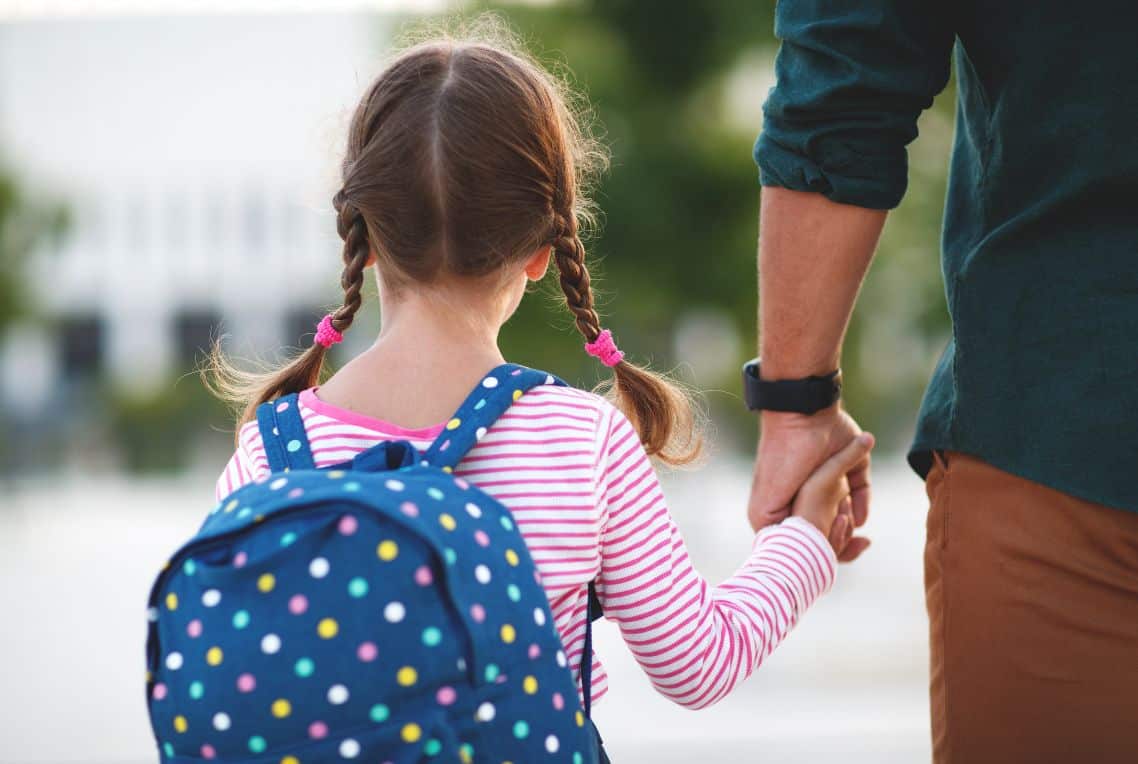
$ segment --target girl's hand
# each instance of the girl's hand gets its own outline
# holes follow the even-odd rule
[[[806,481],[798,492],[792,504],[791,515],[802,517],[812,523],[828,538],[836,553],[840,554],[849,540],[855,525],[852,514],[851,488],[846,474],[868,468],[871,451],[875,442],[871,433],[862,433],[817,468]]]

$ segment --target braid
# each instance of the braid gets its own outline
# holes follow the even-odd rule
[[[337,331],[344,332],[352,325],[355,315],[362,303],[361,293],[364,283],[364,274],[370,254],[370,246],[366,222],[362,214],[347,199],[342,189],[333,198],[333,205],[337,212],[337,230],[344,243],[342,255],[344,266],[341,276],[341,285],[345,293],[343,304],[333,315],[332,324]]]
[[[595,310],[589,271],[585,263],[585,250],[578,234],[576,220],[569,216],[562,226],[563,233],[553,241],[554,256],[560,275],[560,283],[568,307],[575,317],[576,326],[588,343],[596,340],[601,331],[599,317]]]

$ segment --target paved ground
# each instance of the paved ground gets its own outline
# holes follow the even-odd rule
[[[211,476],[163,482],[60,480],[8,494],[0,512],[0,763],[83,762],[130,764],[155,760],[142,692],[145,603],[151,576],[174,546],[196,527],[212,496]],[[609,670],[611,691],[596,715],[615,762],[815,762],[833,754],[844,763],[911,764],[929,760],[925,688],[927,678],[921,567],[924,503],[921,484],[895,458],[881,457],[876,478],[876,507],[870,528],[876,544],[858,565],[844,568],[836,590],[811,611],[794,634],[743,688],[713,709],[690,713],[656,696],[610,625],[598,628],[598,649]],[[712,581],[728,575],[750,545],[742,510],[747,488],[746,467],[742,464],[668,479],[666,491],[701,571]]]

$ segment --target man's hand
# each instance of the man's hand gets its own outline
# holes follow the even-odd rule
[[[791,413],[764,411],[761,417],[761,434],[748,509],[748,518],[755,531],[789,517],[791,505],[797,492],[819,465],[846,446],[861,433],[861,428],[839,405],[810,416]],[[841,561],[848,562],[857,558],[870,544],[869,539],[862,537],[850,538],[852,530],[863,525],[867,518],[870,499],[870,468],[868,457],[864,463],[848,473],[851,501],[843,503],[831,537]]]

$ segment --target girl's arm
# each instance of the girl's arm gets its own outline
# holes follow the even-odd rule
[[[837,562],[831,545],[819,530],[799,516],[759,531],[748,557],[732,577],[713,588],[694,570],[683,540],[668,510],[654,470],[629,420],[613,409],[607,437],[600,458],[600,480],[607,513],[601,536],[601,570],[597,586],[607,619],[618,624],[624,639],[656,689],[674,702],[690,708],[703,708],[720,700],[757,668],[794,626],[801,614],[834,583]]]
[[[242,486],[268,474],[267,462],[256,423],[250,422],[242,427],[239,437],[239,446],[234,453],[217,481],[215,489],[216,498],[219,502]]]

